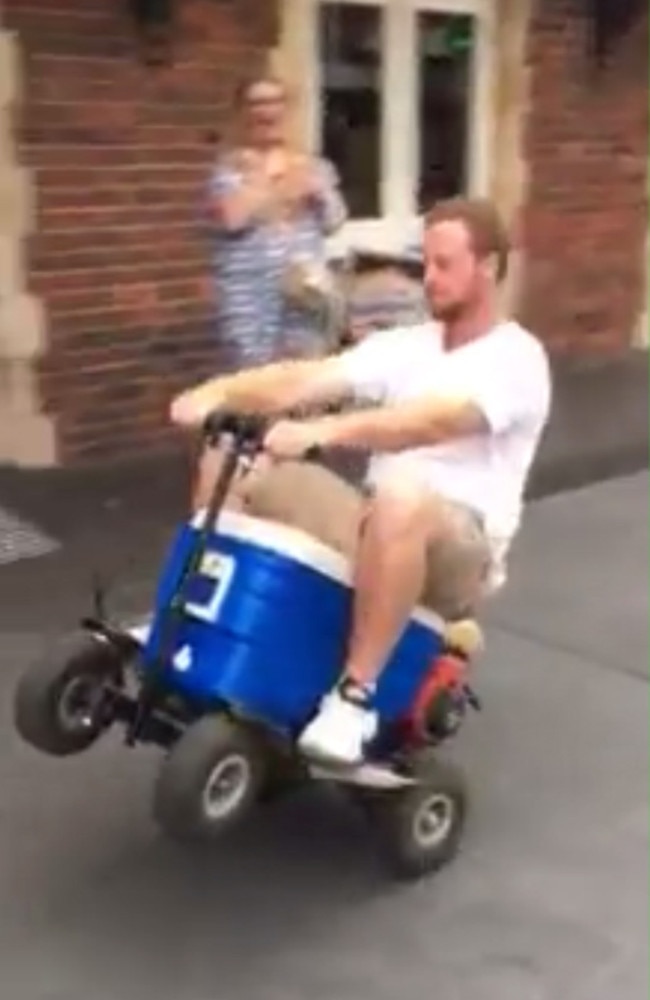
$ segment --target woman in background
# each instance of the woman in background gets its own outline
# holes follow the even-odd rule
[[[327,350],[322,304],[327,281],[325,238],[345,222],[346,210],[333,166],[290,147],[286,137],[287,88],[274,77],[259,77],[240,87],[236,96],[238,142],[219,156],[210,183],[210,214],[213,227],[213,257],[219,343],[225,353],[225,365],[230,369],[246,368],[289,357],[311,357]]]

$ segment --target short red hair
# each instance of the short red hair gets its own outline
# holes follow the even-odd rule
[[[496,257],[497,267],[496,271],[497,281],[501,282],[506,277],[511,243],[506,226],[496,206],[489,199],[475,198],[455,197],[437,202],[425,215],[425,228],[429,228],[443,222],[459,222],[464,225],[470,237],[473,250],[479,260]]]

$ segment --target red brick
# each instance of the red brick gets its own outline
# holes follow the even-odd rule
[[[163,302],[170,302],[181,303],[185,302],[196,303],[204,302],[209,300],[211,290],[209,285],[209,281],[200,277],[193,280],[175,281],[168,281],[163,284],[160,289],[160,297]]]
[[[41,212],[46,212],[54,210],[70,210],[95,207],[98,203],[103,207],[123,207],[139,201],[139,192],[133,186],[115,184],[106,186],[96,185],[84,185],[77,187],[64,186],[58,187],[41,185],[38,195],[39,207]]]
[[[106,4],[95,0],[4,0],[4,10],[9,15],[22,14],[27,11],[48,13],[52,12],[67,16],[77,17],[81,15],[91,16],[101,16],[106,9]]]
[[[55,132],[52,137],[55,141],[46,143],[39,140],[35,142],[22,141],[22,158],[26,165],[36,167],[80,168],[109,167],[117,168],[137,165],[139,159],[137,147],[131,145],[109,146],[105,145],[101,146],[81,145],[77,143],[60,143]],[[22,133],[29,135],[29,126]]]
[[[122,307],[131,310],[139,311],[154,308],[158,303],[160,293],[156,285],[151,282],[145,282],[136,284],[118,284],[113,287],[112,294],[114,303],[118,308]]]

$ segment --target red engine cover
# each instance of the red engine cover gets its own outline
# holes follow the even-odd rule
[[[447,651],[434,661],[417,693],[410,710],[404,721],[405,732],[413,739],[417,740],[426,739],[427,716],[434,699],[439,696],[441,692],[458,690],[464,685],[467,669],[467,662],[462,658]]]

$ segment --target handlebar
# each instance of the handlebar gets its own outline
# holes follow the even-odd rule
[[[228,411],[216,410],[207,415],[203,425],[203,435],[211,443],[217,443],[223,434],[231,434],[235,439],[236,445],[261,445],[268,426],[268,419],[252,414],[238,414]]]
[[[238,414],[230,411],[216,410],[208,415],[203,424],[203,436],[210,445],[215,446],[219,444],[223,435],[231,435],[233,439],[233,447],[235,451],[245,451],[253,453],[262,449],[264,438],[271,422],[268,418],[253,414]],[[305,462],[319,462],[323,455],[323,449],[318,445],[312,445],[302,457]]]

